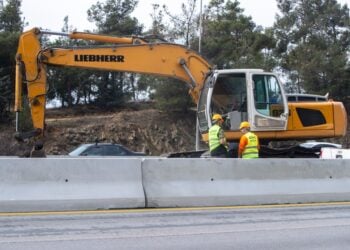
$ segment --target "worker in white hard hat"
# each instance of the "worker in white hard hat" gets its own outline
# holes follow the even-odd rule
[[[239,158],[250,159],[259,158],[259,150],[260,148],[258,136],[254,134],[254,133],[250,131],[250,126],[249,122],[245,121],[243,121],[240,126],[240,130],[243,134],[240,139],[239,147],[238,152],[238,156]]]
[[[213,125],[209,130],[209,143],[210,155],[214,157],[221,157],[223,158],[228,156],[227,145],[226,140],[222,126],[224,120],[220,114],[214,114],[212,118]]]

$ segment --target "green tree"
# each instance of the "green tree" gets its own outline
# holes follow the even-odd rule
[[[14,99],[14,90],[15,62],[16,46],[12,46],[15,44],[18,44],[18,33],[4,31],[0,33],[0,49],[1,47],[0,54],[0,118],[7,118],[9,111]]]
[[[95,78],[93,75],[94,71],[79,68],[49,67],[48,72],[48,81],[49,87],[47,97],[49,101],[55,100],[59,100],[62,107],[68,106],[69,107],[82,103],[86,104],[90,103],[94,95],[94,84]],[[72,47],[87,46],[90,44],[88,41],[74,40],[65,37],[61,37],[53,41],[48,40],[44,41],[46,47]],[[64,19],[64,23],[62,31],[67,33],[72,31],[73,27],[69,26],[69,19],[67,15]]]
[[[247,67],[252,68],[256,67],[270,70],[275,67],[276,63],[271,52],[275,45],[272,34],[269,30],[263,31],[262,27],[256,25],[250,17],[244,15],[244,11],[240,6],[239,1],[212,0],[205,11],[203,18],[203,22],[202,47],[203,55],[219,68],[243,68]]]
[[[24,24],[21,18],[22,11],[21,13],[20,9],[22,0],[8,0],[6,5],[4,7],[0,13],[0,30],[2,31],[13,32],[17,32],[22,31]]]
[[[139,24],[137,19],[130,16],[130,15],[134,10],[138,2],[137,0],[106,0],[105,3],[98,2],[88,10],[88,19],[96,24],[99,33],[111,35],[123,36],[128,35],[140,35],[144,26]],[[99,85],[96,99],[96,103],[103,106],[110,105],[118,105],[133,97],[135,98],[136,84],[136,76],[129,73],[119,72],[107,72],[98,74],[98,79],[100,79],[100,85]]]
[[[171,79],[163,80],[159,79],[157,84],[156,91],[154,94],[154,98],[157,102],[156,101],[156,105],[159,109],[169,111],[174,111],[187,112],[192,105],[193,107],[193,103],[188,93],[188,89],[184,83],[179,81],[175,79]]]
[[[0,120],[7,118],[10,107],[13,102],[15,68],[15,56],[17,48],[18,40],[20,32],[23,30],[23,23],[21,19],[21,10],[20,12],[21,0],[8,0],[6,5],[0,11],[0,79]]]
[[[164,11],[170,19],[170,26],[167,30],[167,36],[173,41],[178,40],[182,41],[186,47],[191,47],[193,40],[197,37],[196,32],[198,29],[198,25],[197,18],[198,20],[198,15],[196,11],[197,0],[187,0],[187,3],[181,3],[181,14],[172,14],[166,5],[163,6]]]
[[[278,5],[281,15],[278,15],[274,26],[274,33],[277,40],[276,53],[280,59],[281,68],[289,75],[292,82],[299,90],[303,89],[307,91],[322,94],[329,92],[331,97],[338,100],[347,101],[347,97],[350,96],[349,75],[350,23],[348,6],[339,4],[336,0],[278,0]]]
[[[162,8],[156,4],[153,5],[153,13],[151,14],[152,20],[152,28],[147,32],[170,41],[183,41],[188,48],[194,37],[194,27],[196,27],[195,18],[195,6],[196,0],[188,0],[187,4],[181,3],[182,15],[172,14],[166,6],[162,6]],[[187,112],[190,107],[194,105],[188,93],[189,90],[186,84],[178,80],[169,78],[150,76],[142,75],[138,82],[138,88],[140,92],[145,92],[151,99],[156,101],[156,107],[162,110]],[[165,19],[167,15],[170,19],[170,24],[166,23]]]
[[[88,16],[88,20],[95,23],[97,27],[99,32],[103,34],[118,35],[140,35],[142,31],[143,26],[139,24],[137,19],[130,16],[135,9],[138,2],[137,0],[106,0],[105,3],[98,2],[90,8],[87,12]]]
[[[167,26],[164,21],[164,14],[159,4],[153,4],[152,7],[153,7],[153,11],[151,15],[152,21],[152,25],[151,30],[147,33],[149,33],[152,35],[163,37],[166,33],[167,29]]]

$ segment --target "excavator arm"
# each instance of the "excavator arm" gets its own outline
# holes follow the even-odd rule
[[[15,112],[20,112],[22,108],[22,80],[26,83],[34,130],[27,134],[20,135],[17,137],[26,137],[42,135],[44,131],[45,121],[45,112],[47,84],[47,65],[85,68],[109,71],[118,71],[157,75],[175,78],[180,80],[187,84],[190,88],[189,92],[195,102],[198,102],[200,92],[207,76],[211,71],[211,65],[202,57],[198,53],[180,45],[162,42],[158,43],[150,43],[146,40],[141,38],[117,37],[86,33],[81,33],[75,32],[70,34],[66,34],[51,32],[44,32],[34,28],[22,34],[19,41],[19,45],[16,57],[16,80],[15,103]],[[41,48],[40,37],[44,33],[54,35],[66,35],[71,39],[76,39],[91,40],[105,43],[105,45],[99,46],[63,48]],[[18,124],[16,127],[18,133]]]

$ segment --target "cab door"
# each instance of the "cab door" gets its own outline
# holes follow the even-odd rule
[[[249,73],[248,82],[248,110],[251,126],[253,131],[263,131],[286,130],[288,119],[288,106],[282,86],[277,78],[274,74],[262,72],[264,73]]]

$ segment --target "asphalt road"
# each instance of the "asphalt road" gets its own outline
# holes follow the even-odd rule
[[[97,249],[214,249],[272,249],[350,249],[350,202],[341,205],[283,206],[214,208],[207,209],[131,210],[88,212],[14,214],[0,214],[0,249],[53,250],[72,249],[76,250]]]

